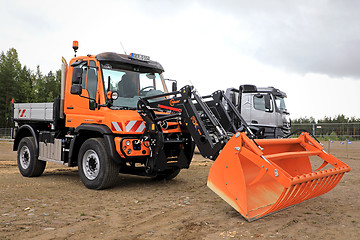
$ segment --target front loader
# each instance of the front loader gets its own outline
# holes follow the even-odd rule
[[[192,86],[185,86],[181,90],[154,96],[141,98],[138,103],[140,114],[146,123],[145,139],[155,137],[161,133],[161,126],[165,126],[167,121],[176,119],[179,123],[182,130],[190,134],[202,155],[214,161],[209,173],[207,185],[211,189],[240,213],[249,222],[280,210],[326,193],[336,186],[341,179],[344,173],[350,171],[350,167],[325,151],[319,143],[305,131],[298,138],[278,139],[257,139],[236,108],[224,94],[218,91],[211,95],[205,97],[206,101],[196,92]],[[313,161],[315,157],[323,161],[319,166],[315,166]],[[243,125],[238,130],[235,126],[234,119]],[[227,102],[228,110],[224,109],[223,101]]]

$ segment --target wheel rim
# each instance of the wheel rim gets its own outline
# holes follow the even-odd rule
[[[28,147],[29,146],[23,146],[20,151],[20,164],[23,169],[27,169],[29,167],[30,163],[30,151]]]
[[[98,176],[100,168],[100,163],[99,158],[97,154],[94,150],[87,150],[83,156],[82,167],[83,167],[83,171],[85,175],[89,180],[93,180]]]

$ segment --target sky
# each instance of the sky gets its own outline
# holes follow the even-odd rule
[[[287,106],[292,118],[307,117],[311,116],[319,119],[343,114],[348,117],[360,117],[360,1],[320,0],[315,1],[273,0],[269,1],[251,0],[200,0],[196,1],[144,0],[126,1],[122,0],[82,1],[40,1],[0,0],[0,51],[6,52],[12,47],[18,51],[20,62],[35,71],[38,64],[43,74],[60,69],[62,55],[69,61],[73,56],[72,41],[76,39],[79,43],[78,55],[96,54],[107,51],[124,53],[122,45],[127,53],[134,52],[150,56],[152,60],[160,62],[165,70],[165,78],[176,79],[179,87],[191,84],[203,95],[231,87],[238,87],[243,84],[252,84],[262,87],[274,86],[287,93]]]

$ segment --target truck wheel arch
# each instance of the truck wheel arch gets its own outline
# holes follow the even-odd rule
[[[105,125],[91,124],[82,124],[75,129],[75,136],[70,145],[69,154],[69,165],[74,167],[77,163],[77,159],[80,147],[87,139],[96,137],[100,137],[104,139],[105,145],[108,153],[111,160],[117,163],[122,163],[120,155],[117,153],[114,140],[114,136],[110,128]]]
[[[36,127],[26,124],[24,124],[17,130],[16,135],[14,141],[13,147],[13,151],[17,151],[18,149],[19,144],[22,138],[27,137],[33,137],[35,141],[36,157],[37,157],[39,153],[39,149],[38,138],[37,129],[34,128]]]

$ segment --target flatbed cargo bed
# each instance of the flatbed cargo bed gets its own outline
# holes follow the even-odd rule
[[[53,102],[50,102],[46,103],[14,103],[13,106],[13,120],[16,121],[37,121],[52,122],[56,119],[55,115],[56,111],[54,111],[54,108],[56,104]]]

